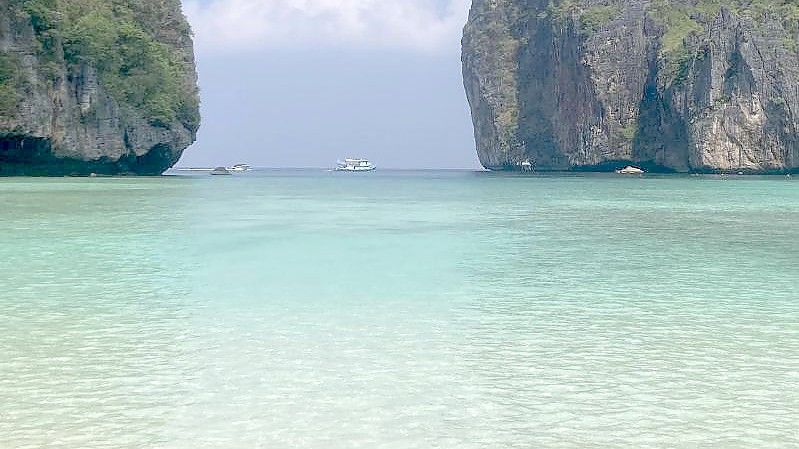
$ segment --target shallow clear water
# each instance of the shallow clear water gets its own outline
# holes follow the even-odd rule
[[[527,177],[461,172],[385,172],[354,176],[321,172],[264,171],[230,177],[186,176],[139,179],[0,179],[0,448],[161,448],[168,449],[319,448],[767,448],[799,447],[799,180],[777,178],[650,177],[622,178],[607,175]]]

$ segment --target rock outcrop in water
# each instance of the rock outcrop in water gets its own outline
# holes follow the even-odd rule
[[[631,163],[651,170],[689,172],[744,171],[754,173],[795,171],[799,165],[799,4],[790,0],[474,0],[463,42],[464,81],[472,111],[478,152],[483,165],[492,169],[516,169],[528,161],[538,170],[611,170]]]
[[[0,0],[0,175],[28,174],[33,175],[100,174],[160,174],[178,160],[183,150],[194,141],[199,124],[199,104],[191,32],[178,0]]]

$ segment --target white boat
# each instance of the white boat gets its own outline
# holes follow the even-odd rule
[[[630,175],[643,174],[646,172],[642,169],[637,167],[632,166],[628,166],[623,169],[617,170],[616,173],[621,174]]]
[[[338,161],[337,164],[336,171],[360,172],[371,171],[375,170],[375,166],[371,164],[371,162],[365,159],[352,158],[348,158],[343,161]]]
[[[225,169],[231,172],[244,172],[251,171],[252,169],[251,165],[245,164],[236,164],[234,165]]]
[[[223,167],[217,167],[210,171],[211,176],[212,175],[230,175],[232,174],[227,168]]]

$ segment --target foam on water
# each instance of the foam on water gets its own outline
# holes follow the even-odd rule
[[[200,175],[156,178],[8,179],[0,181],[0,448],[422,448],[799,447],[799,182],[780,178],[560,176],[526,177],[464,172],[386,172],[355,176],[321,172],[264,171],[223,178]]]

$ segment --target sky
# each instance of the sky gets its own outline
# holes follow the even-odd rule
[[[203,121],[197,142],[184,153],[180,166],[211,166],[241,163],[267,167],[331,167],[344,157],[364,157],[383,168],[478,168],[471,121],[461,79],[460,38],[471,0],[183,0],[184,11],[193,27],[201,93]]]

